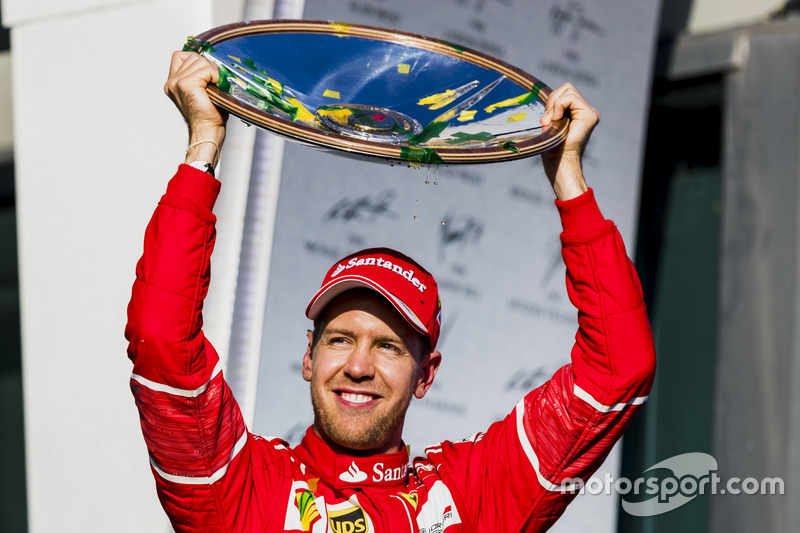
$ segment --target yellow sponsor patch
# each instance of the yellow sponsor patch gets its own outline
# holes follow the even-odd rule
[[[300,512],[301,517],[300,520],[304,532],[310,532],[315,522],[316,522],[320,519],[320,515],[316,505],[314,495],[309,491],[297,491],[295,497],[295,504]]]
[[[399,495],[407,501],[413,508],[416,511],[418,504],[418,493],[399,493]]]
[[[369,523],[363,510],[361,507],[354,506],[350,508],[338,511],[329,510],[328,514],[330,529],[334,533],[370,533]]]

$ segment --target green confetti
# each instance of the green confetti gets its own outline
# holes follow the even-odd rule
[[[534,99],[538,98],[539,94],[546,86],[543,82],[539,81],[532,86],[531,90],[531,94],[532,94]]]
[[[444,163],[441,157],[434,151],[428,148],[423,148],[412,146],[401,148],[401,153],[400,155],[401,159],[414,163],[423,163],[439,165]]]
[[[233,66],[237,68],[247,76],[252,78],[254,82],[262,86],[278,97],[283,97],[285,90],[284,85],[281,83],[270,79],[269,75],[266,71],[258,69],[254,61],[250,58],[246,58],[240,62],[242,62],[244,66],[251,70],[248,71],[236,65]]]
[[[538,93],[542,88],[536,89],[536,85],[534,85],[531,92],[528,93],[524,98],[517,102],[518,105],[523,105],[528,104],[538,99]]]
[[[188,37],[187,41],[184,45],[182,51],[193,51],[199,53],[206,51],[214,53],[216,50],[210,43],[209,41],[199,41],[192,37]]]
[[[269,84],[275,91],[279,96],[283,97],[285,92],[285,87],[283,83],[269,81]],[[280,87],[274,87],[276,83]]]
[[[257,98],[262,101],[265,101],[269,103],[273,100],[273,96],[264,88],[258,85],[248,85],[245,90],[249,94]]]
[[[508,141],[502,145],[503,148],[511,151],[515,153],[520,153],[519,149],[513,141]]]
[[[253,80],[258,84],[266,89],[269,85],[268,81],[258,76],[253,76]]]
[[[435,137],[438,137],[449,124],[448,122],[432,122],[422,130],[419,134],[415,135],[408,140],[411,145],[416,145],[424,143]]]
[[[218,75],[218,79],[217,86],[222,92],[230,93],[231,89],[231,83],[229,78],[231,74],[229,70],[224,66],[220,65]]]
[[[494,139],[494,136],[487,132],[483,131],[475,134],[471,134],[463,132],[457,132],[452,135],[453,139],[445,142],[448,144],[460,144],[465,142],[474,141],[490,141]]]
[[[403,127],[403,125],[399,122],[397,122],[392,126],[391,131],[394,133],[405,136],[410,139],[413,137],[413,133]]]
[[[253,77],[254,81],[265,89],[272,95],[277,98],[281,98],[284,94],[284,88],[283,84],[279,84],[279,88],[276,88],[275,85],[266,78],[264,78],[255,74]]]
[[[439,42],[454,49],[454,50],[460,54],[463,54],[466,50],[467,52],[467,47],[448,41],[444,40],[439,40]]]
[[[295,121],[298,112],[298,108],[283,100],[271,86],[264,87],[254,84],[250,84],[246,89],[247,93],[255,97],[259,100],[258,107],[263,110],[267,110],[273,108],[277,109],[287,114],[290,120]]]

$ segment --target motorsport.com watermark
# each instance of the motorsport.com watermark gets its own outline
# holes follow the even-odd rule
[[[714,457],[705,453],[693,452],[671,457],[656,464],[647,469],[643,474],[652,473],[647,478],[643,476],[633,480],[623,477],[615,479],[611,474],[606,473],[603,479],[593,477],[585,482],[578,478],[566,478],[559,486],[561,491],[594,495],[618,493],[622,498],[621,504],[624,510],[631,515],[642,517],[659,515],[678,508],[693,500],[696,496],[708,494],[783,495],[785,491],[785,481],[779,477],[758,479],[751,477],[744,478],[732,477],[723,481],[717,474],[718,464]],[[665,470],[672,473],[665,475]]]

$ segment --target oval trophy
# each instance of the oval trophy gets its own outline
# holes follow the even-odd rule
[[[219,66],[220,80],[208,89],[213,103],[243,120],[300,143],[349,155],[420,164],[473,164],[507,161],[536,155],[559,144],[567,134],[568,118],[543,128],[539,121],[551,89],[534,76],[490,56],[445,41],[382,28],[326,21],[274,20],[227,24],[190,39],[184,49],[198,52]]]

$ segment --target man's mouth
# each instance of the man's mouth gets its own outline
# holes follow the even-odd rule
[[[338,394],[342,400],[352,404],[365,404],[370,402],[376,399],[377,397],[373,395],[361,393],[352,392],[344,391],[339,391]]]

